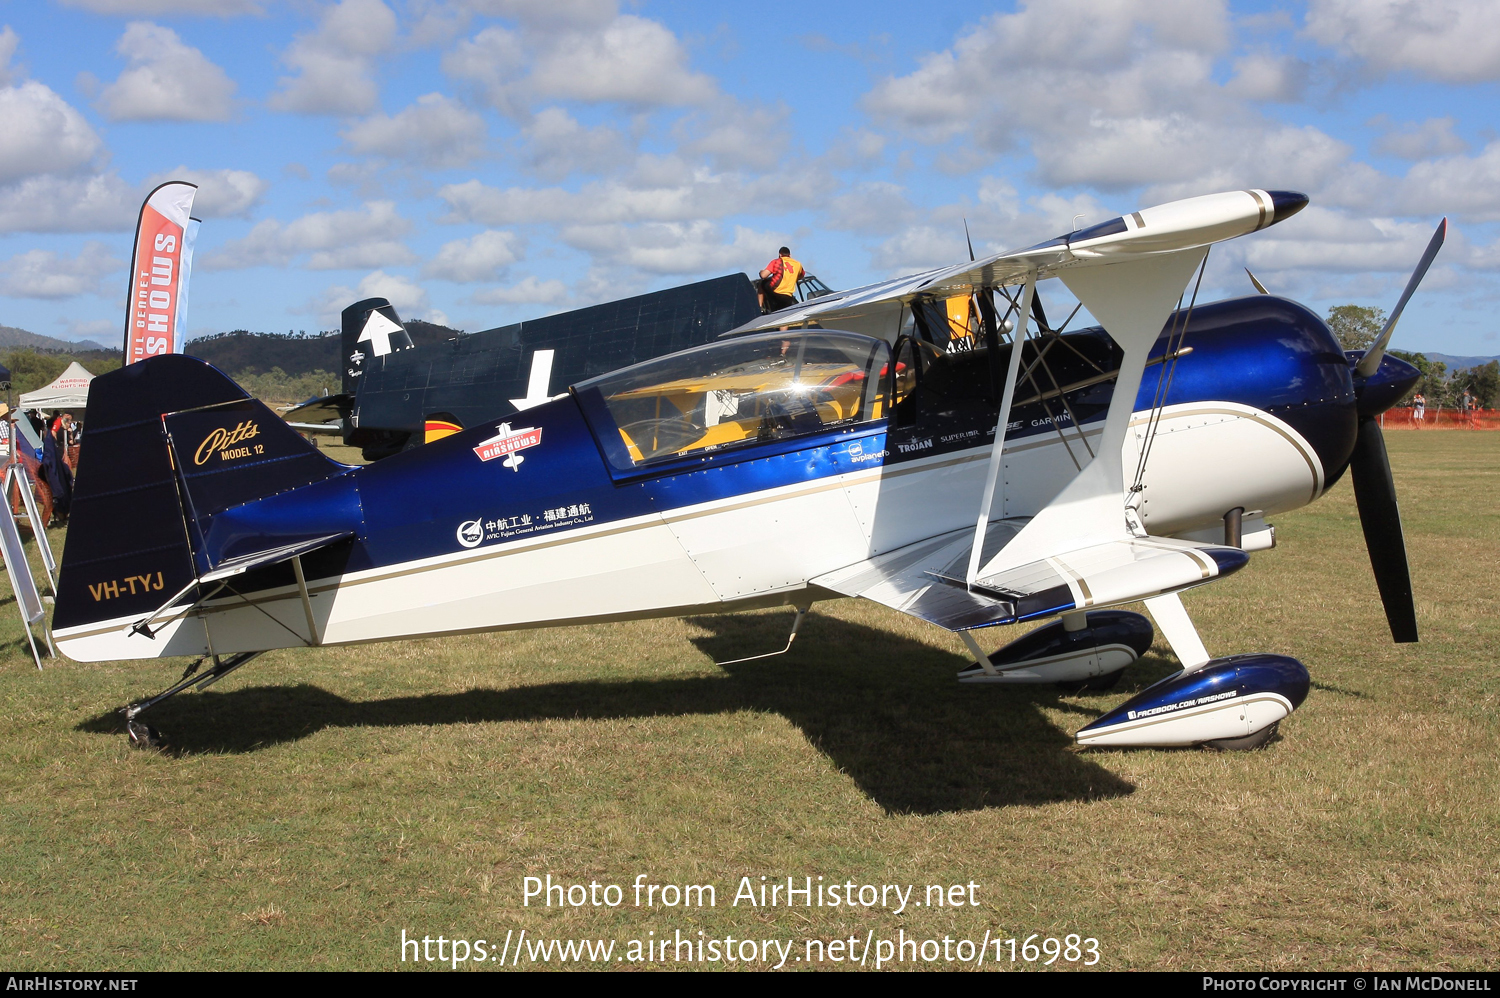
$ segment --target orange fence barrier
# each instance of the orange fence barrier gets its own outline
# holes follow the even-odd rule
[[[1408,407],[1394,408],[1381,415],[1380,422],[1383,429],[1455,429],[1500,430],[1500,409],[1478,409],[1465,413],[1457,409],[1429,406],[1424,413],[1424,418],[1419,421],[1414,418],[1412,409]]]

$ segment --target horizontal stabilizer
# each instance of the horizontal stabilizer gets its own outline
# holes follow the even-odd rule
[[[286,544],[282,544],[259,551],[240,554],[224,560],[200,577],[200,581],[206,583],[220,580],[244,573],[250,570],[284,562],[334,544],[355,535],[353,530]]]
[[[350,417],[354,401],[354,395],[345,393],[337,393],[306,401],[282,413],[282,417],[289,423],[331,423]]]
[[[243,399],[166,414],[161,418],[181,484],[184,518],[192,544],[196,570],[201,581],[221,568],[228,552],[208,539],[224,531],[212,528],[217,517],[236,507],[340,475],[350,469],[328,458],[257,399]],[[233,560],[238,561],[244,552],[232,550]],[[313,536],[333,533],[325,528]]]

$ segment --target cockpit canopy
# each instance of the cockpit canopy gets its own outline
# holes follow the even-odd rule
[[[576,392],[612,465],[621,470],[670,459],[856,425],[878,418],[890,407],[886,399],[890,349],[885,341],[855,333],[823,330],[800,330],[761,334],[716,342],[633,366],[577,385]]]

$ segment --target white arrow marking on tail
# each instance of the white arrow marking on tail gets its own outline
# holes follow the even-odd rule
[[[526,398],[508,400],[519,412],[563,396],[550,396],[548,392],[555,351],[550,349],[534,350]]]
[[[402,327],[385,316],[377,310],[371,310],[357,342],[371,341],[371,350],[376,357],[383,357],[391,352],[390,333],[403,331]]]

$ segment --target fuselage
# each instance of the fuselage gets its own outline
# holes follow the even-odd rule
[[[55,639],[70,658],[100,660],[243,651],[739,609],[824,598],[808,581],[838,568],[975,522],[997,416],[984,350],[896,354],[867,368],[868,394],[844,402],[837,421],[782,419],[782,430],[674,452],[647,444],[640,429],[619,426],[620,392],[609,398],[587,383],[561,399],[370,465],[219,513],[209,536],[221,548],[353,531],[350,539],[303,557],[307,603],[287,564],[252,571],[193,612],[170,611],[152,638],[130,631],[131,617],[57,629]],[[1141,480],[1140,516],[1151,534],[1182,535],[1214,530],[1237,507],[1253,521],[1307,504],[1327,490],[1345,470],[1354,444],[1357,417],[1348,361],[1320,318],[1295,302],[1264,296],[1198,306],[1177,355],[1146,370],[1124,456],[1128,476],[1136,467],[1150,426],[1156,430]],[[1031,392],[1021,387],[1007,428],[999,517],[1033,516],[1090,458],[1112,390],[1118,351],[1102,330],[1082,330],[1047,348],[1048,366],[1032,364]],[[745,391],[710,386],[699,392],[725,414],[697,417],[711,436],[748,412]]]

